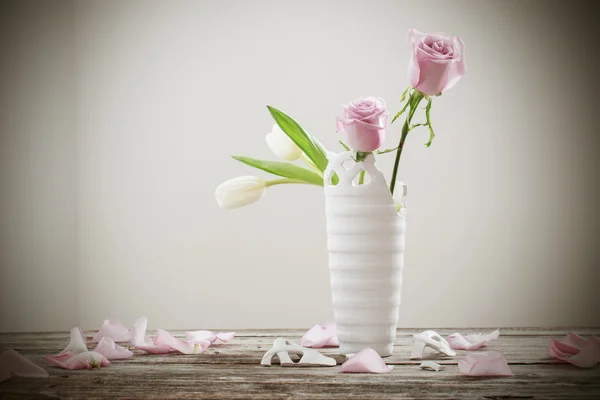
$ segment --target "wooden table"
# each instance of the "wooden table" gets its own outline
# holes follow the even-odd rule
[[[210,347],[205,353],[198,355],[149,355],[137,350],[131,359],[112,362],[109,366],[98,369],[79,371],[68,371],[51,366],[43,357],[57,353],[68,344],[68,333],[28,333],[0,334],[0,344],[7,348],[13,348],[48,371],[51,377],[45,379],[15,378],[0,384],[0,399],[49,398],[200,398],[223,399],[299,398],[312,399],[382,398],[395,399],[411,398],[548,399],[581,398],[600,399],[600,366],[592,369],[580,369],[569,364],[561,364],[547,357],[547,347],[549,340],[571,331],[586,335],[599,333],[600,329],[531,329],[503,328],[499,340],[491,343],[488,348],[500,351],[509,362],[515,376],[508,378],[477,378],[460,375],[456,362],[467,353],[461,350],[454,359],[437,359],[433,356],[429,357],[446,367],[443,371],[435,372],[418,369],[419,362],[408,360],[412,342],[411,335],[422,330],[399,330],[394,355],[384,360],[395,367],[391,374],[341,374],[339,365],[335,367],[301,368],[264,367],[259,364],[262,356],[271,346],[276,336],[297,340],[306,330],[239,330],[235,339],[226,344]],[[339,364],[346,360],[333,349],[326,349],[322,352],[335,357]],[[457,329],[440,329],[436,331],[443,335],[454,333]],[[91,331],[85,333],[89,348],[93,348]],[[460,329],[462,333],[481,331],[481,329]],[[183,332],[171,331],[177,336]]]

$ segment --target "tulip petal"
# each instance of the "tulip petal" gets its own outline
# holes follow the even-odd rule
[[[488,342],[499,338],[499,330],[496,330],[488,334],[471,334],[464,336],[459,333],[455,333],[446,337],[447,341],[454,350],[474,350],[485,346]]]
[[[300,342],[301,346],[311,348],[334,347],[340,346],[337,337],[336,322],[328,322],[322,326],[320,325],[315,325],[303,335]]]
[[[562,340],[553,339],[549,344],[548,349],[548,355],[563,362],[567,362],[581,368],[589,368],[593,367],[600,362],[600,340],[594,336],[587,339],[575,334],[570,333]]]
[[[103,337],[98,344],[94,351],[106,357],[106,359],[111,360],[127,359],[133,356],[133,353],[129,350],[115,343],[112,339],[107,337]]]
[[[88,351],[76,354],[72,352],[68,352],[61,355],[46,357],[47,361],[56,366],[65,369],[72,370],[98,368],[107,365],[111,363],[102,355],[94,351]]]
[[[391,373],[392,367],[385,364],[383,360],[376,351],[370,348],[366,348],[350,357],[342,364],[341,368],[342,372],[351,373]]]
[[[458,363],[459,371],[464,374],[470,376],[511,376],[513,375],[507,362],[503,355],[496,351],[490,351],[481,353],[468,355]]]
[[[186,337],[190,342],[203,341],[208,341],[212,344],[219,340],[222,342],[226,342],[234,338],[236,332],[220,332],[216,333],[211,331],[202,330],[196,331],[185,332]]]
[[[77,327],[72,328],[70,335],[70,341],[66,348],[62,350],[59,354],[60,355],[68,352],[72,352],[76,354],[88,351],[85,341],[82,330]]]
[[[0,382],[7,380],[14,376],[19,377],[44,378],[50,376],[45,370],[18,353],[12,349],[8,349],[0,353]]]
[[[112,339],[116,342],[128,342],[130,339],[130,331],[121,321],[117,320],[110,320],[108,319],[104,321],[103,326],[99,330],[93,337],[93,342],[99,342],[102,337],[108,337]]]
[[[252,176],[241,176],[224,182],[217,187],[215,191],[215,195],[218,205],[221,209],[232,209],[242,207],[256,202],[262,198],[266,192],[267,184],[263,179]]]
[[[268,146],[276,156],[287,161],[295,161],[302,155],[302,151],[277,124],[274,124],[271,132],[266,135],[265,139]]]

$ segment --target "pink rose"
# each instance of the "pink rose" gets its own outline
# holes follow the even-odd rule
[[[389,114],[386,109],[385,101],[381,98],[369,97],[361,97],[343,106],[343,115],[336,118],[336,123],[338,131],[343,131],[349,147],[357,151],[364,152],[371,152],[377,150],[382,144],[385,138],[387,121]]]
[[[410,28],[408,38],[408,46],[413,51],[409,64],[409,78],[411,85],[421,92],[427,95],[437,95],[453,87],[466,72],[466,65],[464,55],[464,43],[457,37],[451,38],[441,33],[426,35]]]

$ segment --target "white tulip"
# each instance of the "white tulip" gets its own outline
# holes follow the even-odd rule
[[[287,161],[295,161],[301,156],[302,152],[300,148],[285,134],[277,124],[274,124],[271,132],[266,135],[266,140],[267,144],[276,156]]]
[[[258,177],[250,176],[241,176],[224,182],[215,189],[215,196],[218,204],[221,209],[233,209],[251,204],[259,200],[265,194],[267,186],[267,182]]]

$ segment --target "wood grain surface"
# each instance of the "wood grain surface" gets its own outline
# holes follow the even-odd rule
[[[69,340],[68,332],[32,333],[0,333],[0,345],[5,348],[12,348],[47,370],[51,376],[45,379],[13,378],[0,384],[0,399],[33,399],[60,398],[69,399],[138,398],[166,399],[179,398],[232,399],[296,398],[313,399],[399,399],[420,398],[443,399],[560,399],[569,398],[600,399],[600,368],[580,369],[569,364],[558,363],[547,356],[547,345],[551,338],[558,338],[571,331],[586,335],[600,333],[600,328],[503,328],[499,340],[490,343],[487,348],[500,351],[508,361],[515,376],[508,378],[477,378],[461,375],[456,364],[468,352],[460,351],[455,358],[440,358],[432,352],[426,353],[426,357],[445,366],[441,372],[424,371],[418,368],[419,361],[408,360],[413,337],[420,329],[398,330],[394,355],[384,360],[394,367],[392,373],[384,375],[341,373],[339,365],[335,367],[300,368],[264,367],[259,364],[262,356],[271,346],[275,338],[282,337],[297,341],[306,330],[248,330],[238,331],[235,339],[225,344],[211,346],[205,353],[197,355],[151,355],[137,350],[131,359],[115,361],[105,368],[81,371],[68,371],[51,366],[43,357],[56,354],[66,346]],[[438,329],[439,334],[487,332],[491,329]],[[341,363],[346,359],[334,348],[321,350]],[[89,349],[95,346],[91,341],[94,331],[85,332]],[[183,336],[183,331],[170,331],[177,336]]]

